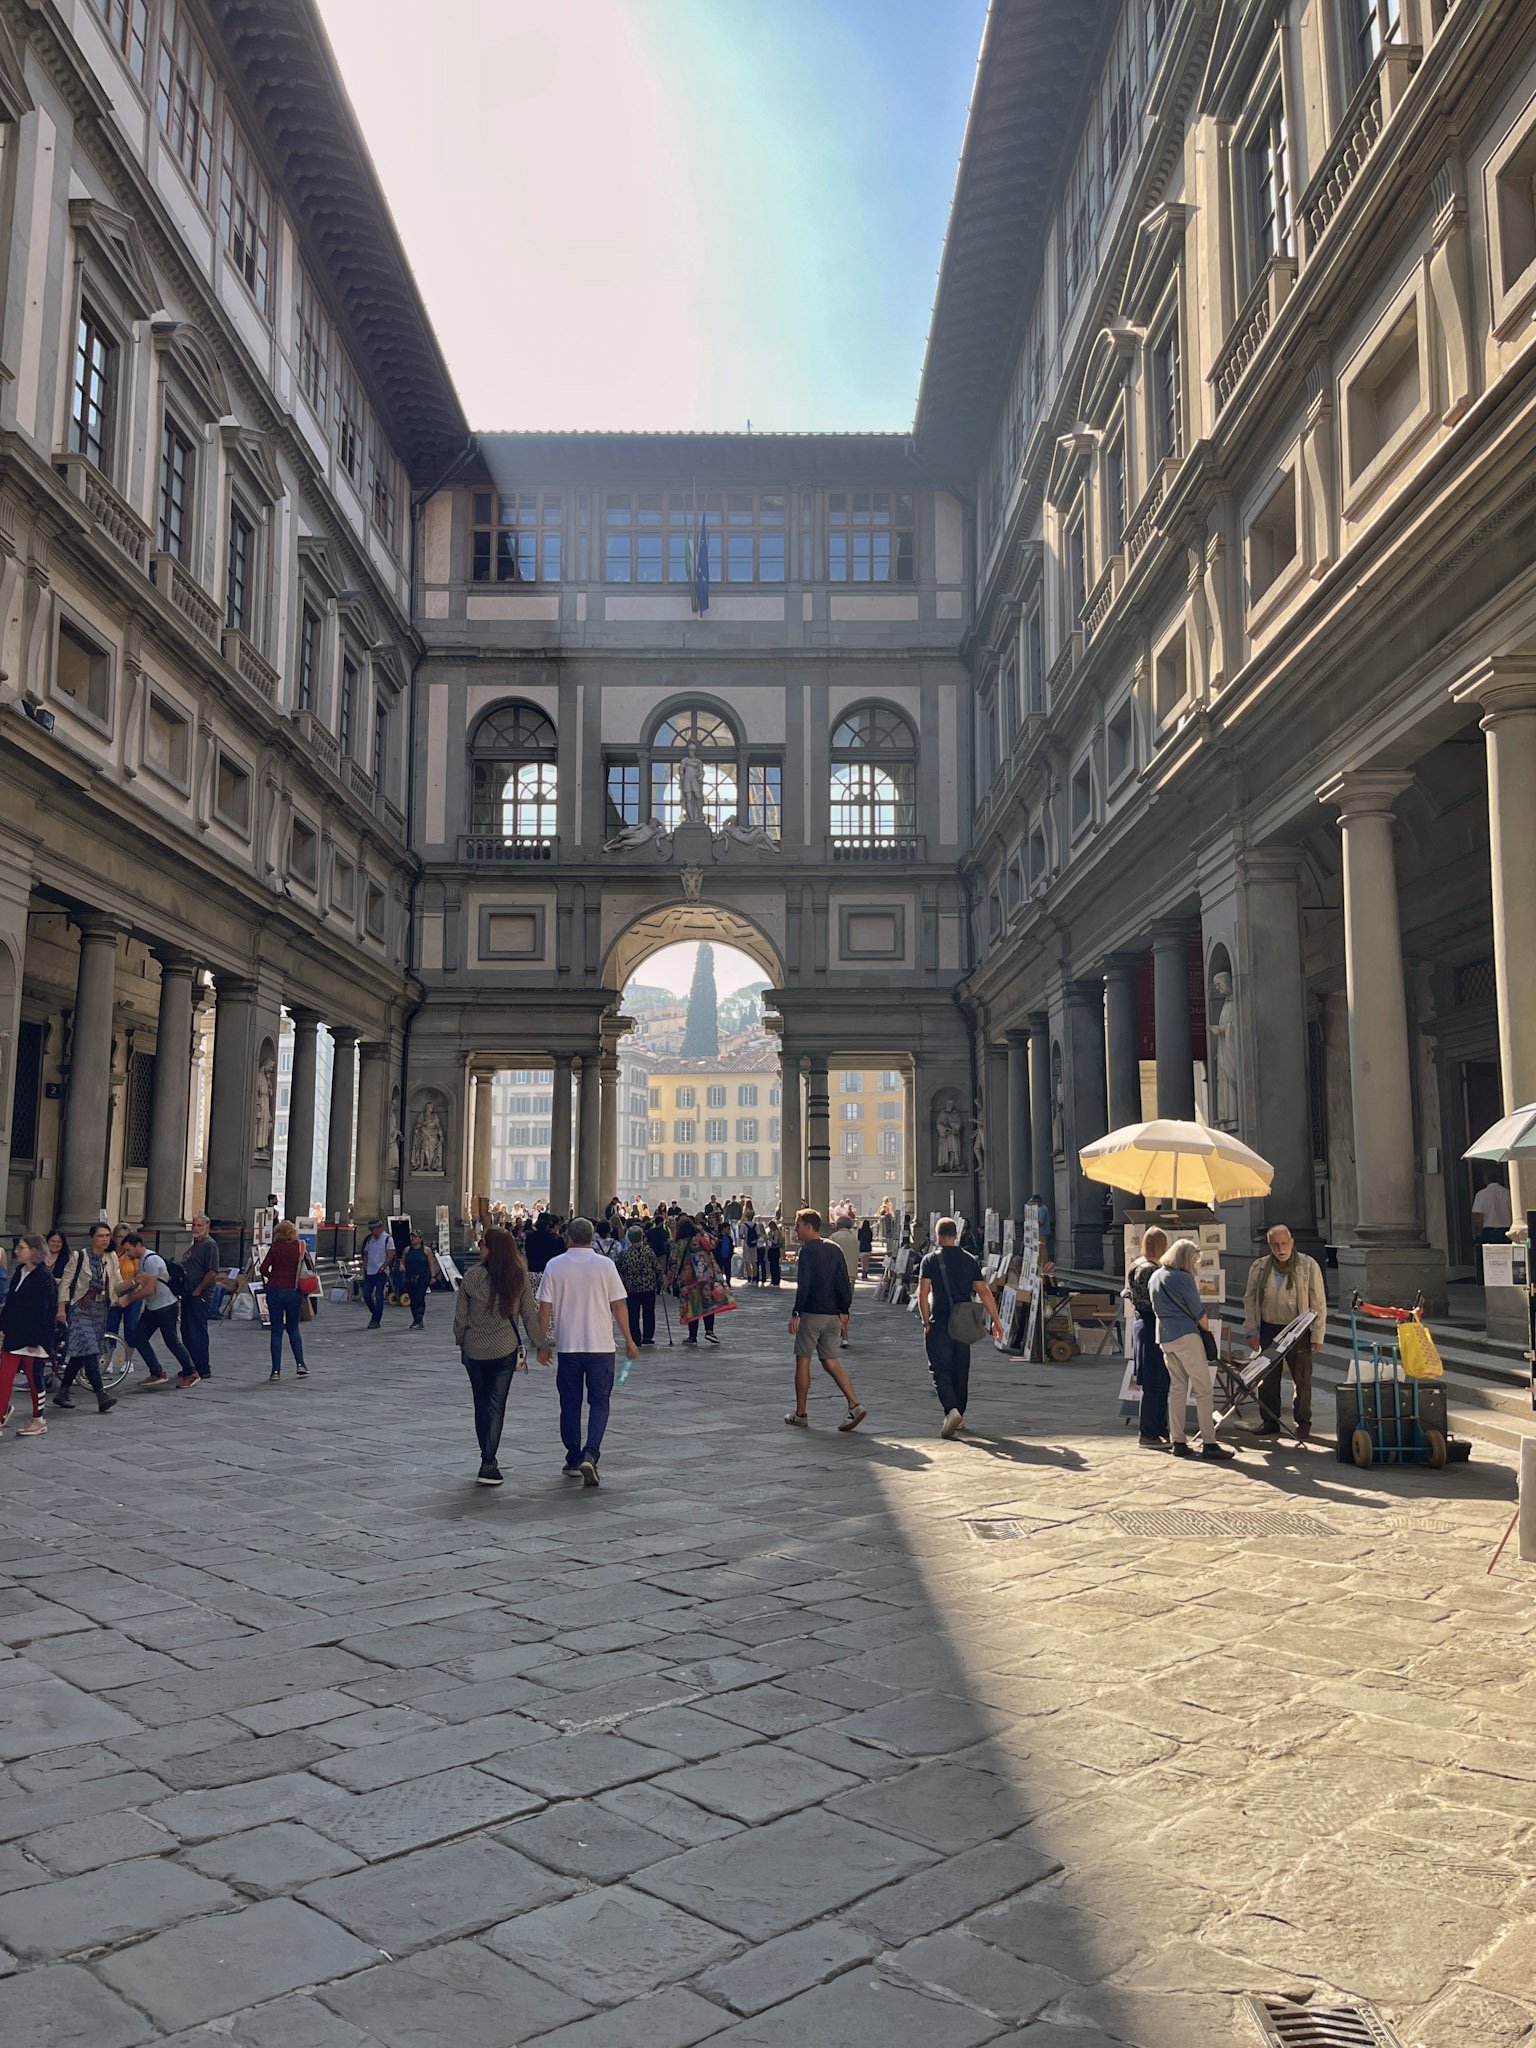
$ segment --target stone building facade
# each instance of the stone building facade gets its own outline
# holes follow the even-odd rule
[[[552,1203],[591,1205],[619,1178],[623,988],[652,949],[688,937],[734,943],[760,963],[783,1056],[782,1199],[833,1195],[833,1072],[902,1076],[902,1198],[918,1208],[1049,1199],[1064,1262],[1112,1260],[1114,1212],[1074,1168],[1078,1147],[1147,1106],[1230,1125],[1275,1163],[1274,1196],[1228,1219],[1239,1237],[1275,1216],[1338,1250],[1341,1284],[1405,1299],[1473,1258],[1466,1140],[1503,1107],[1536,1097],[1536,467],[1536,32],[1524,0],[1003,0],[989,14],[911,435],[468,435],[307,0],[0,0],[0,237],[9,257],[0,331],[0,1089],[8,1222],[81,1224],[102,1207],[176,1224],[194,1196],[199,1064],[207,1066],[206,1205],[237,1218],[268,1190],[281,1009],[294,1025],[290,1131],[307,1129],[321,1028],[335,1041],[326,1206],[461,1207],[489,1178],[494,1073],[548,1069]],[[313,1162],[289,1140],[286,1192],[307,1190]]]
[[[1080,1145],[1138,1110],[1137,1059],[1152,1051],[1162,1114],[1204,1109],[1275,1162],[1268,1215],[1338,1247],[1341,1287],[1408,1301],[1474,1257],[1466,1142],[1505,1105],[1536,1098],[1536,900],[1530,887],[1536,812],[1535,348],[1536,37],[1529,8],[1488,0],[1297,0],[1251,4],[1110,4],[994,9],[967,136],[916,424],[924,461],[975,496],[976,608],[968,631],[977,796],[966,857],[973,963],[964,981],[989,1113],[991,1194],[1014,1211],[1029,1186],[1049,1192],[1077,1264],[1099,1260],[1104,1199],[1074,1166]]]

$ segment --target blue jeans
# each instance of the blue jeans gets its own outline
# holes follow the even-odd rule
[[[181,1298],[180,1313],[182,1341],[199,1377],[205,1379],[211,1377],[209,1332],[210,1326],[209,1298],[186,1295]]]
[[[1154,1320],[1137,1313],[1133,1336],[1132,1356],[1136,1379],[1141,1386],[1140,1435],[1145,1440],[1158,1441],[1169,1437],[1169,1401],[1170,1379],[1161,1350],[1156,1341]]]
[[[286,1330],[295,1363],[302,1366],[305,1362],[300,1327],[304,1295],[296,1288],[269,1288],[266,1293],[270,1318],[270,1341],[272,1371],[280,1371],[283,1335]]]
[[[384,1308],[387,1282],[385,1269],[381,1268],[373,1274],[365,1274],[361,1283],[362,1297],[369,1310],[371,1319],[374,1324],[381,1322]]]
[[[616,1352],[597,1353],[563,1352],[558,1354],[556,1379],[560,1406],[560,1430],[568,1468],[574,1469],[585,1456],[597,1462],[608,1419],[615,1376]],[[585,1444],[582,1433],[582,1406],[584,1393],[588,1408]]]

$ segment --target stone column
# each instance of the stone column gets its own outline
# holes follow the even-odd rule
[[[825,1220],[830,1210],[830,1111],[828,1057],[824,1054],[812,1054],[809,1063],[806,1110],[807,1146],[807,1205],[819,1210]]]
[[[1112,1131],[1141,1121],[1141,1090],[1136,985],[1140,957],[1119,953],[1108,958],[1105,965],[1105,1029],[1107,1062],[1108,1126]],[[1121,1230],[1133,1198],[1118,1190],[1112,1192],[1114,1229]]]
[[[785,1054],[781,1062],[781,1146],[780,1197],[783,1219],[787,1227],[792,1223],[794,1215],[804,1204],[804,1146],[801,1096],[802,1088],[799,1057]]]
[[[1009,1124],[1010,1113],[1009,1055],[1006,1043],[990,1044],[983,1037],[979,1051],[984,1064],[984,1081],[986,1184],[985,1201],[1001,1218],[1014,1214],[1010,1191]],[[1026,1118],[1027,1114],[1027,1068],[1026,1064]]]
[[[294,1033],[288,1116],[288,1142],[284,1200],[285,1215],[296,1220],[308,1218],[312,1202],[316,1115],[319,1011],[299,1006],[289,1006]]]
[[[1419,1225],[1410,1046],[1393,838],[1395,798],[1412,780],[1405,772],[1368,770],[1346,773],[1319,794],[1323,801],[1338,808],[1342,831],[1342,873],[1351,1084],[1359,1218],[1352,1243],[1339,1254],[1340,1287],[1346,1297],[1356,1287],[1373,1300],[1409,1303],[1421,1288],[1431,1302],[1444,1297],[1444,1258],[1425,1244]]]
[[[548,1202],[553,1213],[565,1219],[571,1212],[572,1111],[572,1060],[570,1054],[558,1054],[553,1057],[553,1076],[549,1185]]]
[[[389,1046],[384,1042],[370,1042],[360,1046],[354,1199],[358,1215],[384,1215],[386,1207],[383,1166],[383,1149],[390,1134],[388,1090]]]
[[[619,1167],[618,1156],[620,1058],[616,1050],[605,1045],[599,1064],[600,1087],[598,1187],[599,1191],[598,1214],[618,1190]]]
[[[917,1123],[917,1078],[915,1061],[907,1061],[904,1080],[903,1165],[903,1204],[909,1216],[915,1218],[917,1214],[919,1159]]]
[[[8,815],[6,838],[11,842],[0,846],[0,1190],[7,1189],[27,941],[28,917],[33,877],[30,842],[24,846],[19,837],[19,821]],[[27,1228],[33,1227],[23,1213]]]
[[[1008,1148],[1007,1161],[1008,1215],[1016,1222],[1021,1221],[1032,1189],[1030,1185],[1032,1172],[1031,1147],[1032,1129],[1029,1082],[1029,1033],[1027,1029],[1010,1029],[1007,1033],[1007,1126]]]
[[[1050,1051],[1050,1028],[1048,1012],[1034,1012],[1029,1019],[1032,1172],[1030,1191],[1055,1210],[1052,1134]],[[1052,1214],[1052,1235],[1056,1233],[1056,1218]]]
[[[150,1159],[145,1194],[145,1228],[175,1232],[187,1222],[183,1211],[186,1185],[193,1027],[195,962],[189,956],[169,949],[156,952],[160,967],[160,980],[151,1123]]]
[[[72,916],[81,936],[72,1022],[57,1220],[72,1239],[99,1219],[105,1195],[118,937],[127,929],[114,919],[83,911]]]
[[[253,1145],[253,1093],[256,1081],[256,983],[236,975],[216,975],[216,1004],[207,1157],[205,1207],[215,1223],[246,1224]]]
[[[1479,706],[1486,747],[1496,995],[1504,1108],[1509,1112],[1536,1099],[1536,656],[1492,659],[1457,689],[1457,699]],[[1516,1234],[1522,1232],[1527,1211],[1536,1207],[1536,1167],[1512,1162],[1509,1179]]]
[[[1188,927],[1179,921],[1155,926],[1153,933],[1157,1108],[1159,1119],[1193,1120],[1196,1110],[1189,997]]]
[[[1085,1176],[1078,1161],[1081,1148],[1105,1134],[1108,1128],[1105,1040],[1105,983],[1098,979],[1067,984],[1068,1125],[1066,1133],[1068,1179],[1072,1213],[1072,1263],[1079,1267],[1102,1268],[1104,1256],[1104,1187]]]
[[[603,1207],[599,1191],[601,1148],[599,1054],[595,1050],[582,1054],[578,1086],[577,1170],[577,1212],[595,1222]]]
[[[1239,941],[1244,957],[1233,984],[1238,1018],[1240,1135],[1274,1166],[1274,1181],[1261,1211],[1266,1222],[1284,1222],[1311,1255],[1321,1255],[1315,1219],[1305,976],[1299,857],[1289,850],[1254,851],[1244,855]]]
[[[325,1208],[329,1221],[344,1223],[350,1219],[351,1183],[354,1161],[354,1093],[357,1071],[357,1049],[361,1033],[352,1027],[331,1026],[334,1051],[328,1138]]]
[[[481,1200],[490,1202],[493,1161],[493,1125],[492,1121],[494,1076],[491,1072],[476,1067],[473,1071],[473,1096],[471,1206],[472,1214]]]

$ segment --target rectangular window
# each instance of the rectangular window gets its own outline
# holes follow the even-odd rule
[[[209,210],[212,204],[213,130],[216,87],[213,73],[189,19],[184,0],[163,0],[157,98],[159,125],[200,201]]]
[[[696,1090],[691,1086],[679,1086],[676,1090],[676,1107],[684,1109],[690,1109],[696,1107]]]
[[[1387,43],[1398,40],[1401,23],[1400,0],[1347,0],[1346,7],[1354,82],[1358,85],[1364,80]]]
[[[757,1143],[759,1132],[758,1118],[753,1117],[737,1118],[736,1129],[737,1142]]]
[[[1112,789],[1134,765],[1134,712],[1132,702],[1128,697],[1108,720],[1106,727],[1106,763],[1108,784]]]
[[[863,1149],[862,1133],[858,1131],[849,1131],[842,1134],[841,1151],[845,1157],[857,1157],[862,1155]]]
[[[39,1022],[23,1019],[18,1027],[11,1124],[11,1155],[14,1160],[31,1162],[36,1158],[43,1061],[43,1025]]]
[[[331,335],[329,322],[308,272],[301,265],[297,272],[294,319],[293,357],[297,382],[323,427],[327,423],[328,411]]]
[[[316,704],[321,623],[318,614],[306,603],[301,610],[296,689],[296,704],[298,709],[313,710]]]
[[[353,481],[360,484],[362,476],[364,407],[358,381],[345,356],[338,355],[335,382],[337,455],[340,466]]]
[[[365,905],[365,928],[370,935],[381,940],[385,936],[386,902],[384,889],[371,882],[367,886]]]
[[[224,823],[245,837],[250,833],[251,777],[246,768],[221,750],[218,755],[215,785],[215,811]]]
[[[348,917],[355,915],[356,899],[356,870],[353,863],[338,853],[333,862],[331,885],[331,905]]]
[[[903,1111],[903,1105],[898,1102],[883,1102],[877,1105],[877,1120],[884,1121],[900,1121]]]
[[[879,1133],[878,1148],[881,1155],[888,1157],[899,1156],[901,1149],[901,1135],[899,1130],[886,1130]]]
[[[1253,285],[1271,257],[1293,253],[1288,135],[1282,98],[1277,90],[1267,105],[1244,152],[1249,220],[1249,286]]]
[[[777,840],[781,836],[782,814],[782,765],[777,761],[751,761],[749,766],[747,826],[764,830]]]
[[[712,1151],[706,1154],[706,1178],[715,1182],[723,1180],[727,1171],[727,1155],[722,1151]]]
[[[715,1144],[723,1143],[728,1135],[728,1121],[724,1118],[707,1118],[705,1122],[704,1135],[706,1143]]]
[[[1133,16],[1129,7],[1122,9],[1113,44],[1110,48],[1102,76],[1099,107],[1103,172],[1103,189],[1106,206],[1121,166],[1130,150],[1133,131],[1139,109],[1139,78]]]
[[[726,1091],[723,1085],[713,1084],[706,1088],[706,1107],[713,1108],[720,1108],[725,1106],[726,1100]]]
[[[828,579],[833,582],[872,583],[909,582],[915,580],[915,529],[914,500],[910,494],[883,492],[832,492],[828,494]]]
[[[357,703],[359,675],[355,662],[348,658],[343,658],[341,684],[338,706],[337,739],[342,756],[347,758],[351,754]]]
[[[756,1108],[758,1101],[758,1089],[756,1084],[743,1084],[738,1087],[737,1094],[738,1107]]]
[[[226,590],[226,626],[250,636],[253,613],[253,593],[255,562],[255,530],[253,524],[233,500],[230,505]]]
[[[1043,715],[1045,708],[1043,645],[1041,609],[1036,604],[1027,615],[1024,628],[1025,694],[1027,709],[1031,715]]]
[[[382,792],[385,788],[385,781],[388,762],[390,718],[388,708],[381,704],[375,707],[374,723],[372,772],[375,788]]]
[[[1066,629],[1069,633],[1077,629],[1080,624],[1086,596],[1086,570],[1083,521],[1079,518],[1069,527],[1066,537],[1064,564],[1065,579]]]
[[[146,54],[148,27],[147,0],[91,0],[94,8],[123,57],[135,79],[142,84],[146,76]]]
[[[1104,563],[1120,550],[1126,521],[1126,474],[1124,440],[1118,437],[1110,446],[1104,460]]]
[[[690,1118],[682,1118],[674,1121],[673,1135],[675,1142],[692,1143],[696,1138],[696,1121]]]
[[[191,501],[194,457],[192,443],[167,414],[163,420],[161,451],[158,534],[158,550],[185,562],[189,559],[191,536]]]
[[[755,1150],[738,1152],[736,1169],[738,1180],[749,1181],[754,1179],[760,1174],[759,1155]]]
[[[272,215],[270,192],[246,140],[234,121],[226,114],[220,188],[220,225],[227,254],[264,314],[269,311],[270,246]]]
[[[296,815],[291,822],[288,865],[289,872],[297,879],[312,888],[316,883],[318,867],[318,836],[314,827]]]
[[[840,1106],[840,1121],[862,1121],[864,1105],[861,1101],[844,1101]]]
[[[69,699],[83,714],[97,724],[108,725],[111,715],[111,660],[108,651],[67,618],[61,617],[58,626],[53,694]]]
[[[1154,454],[1159,461],[1179,456],[1182,440],[1182,407],[1178,320],[1174,312],[1152,342],[1150,363],[1151,426]]]
[[[1092,118],[1086,121],[1061,203],[1062,268],[1064,307],[1070,307],[1087,279],[1092,266],[1096,223],[1095,212],[1100,183],[1095,130],[1098,123]]]
[[[393,549],[396,539],[399,497],[398,466],[378,421],[372,420],[369,434],[369,497],[373,524],[387,546]]]
[[[70,451],[84,456],[110,478],[113,468],[116,401],[119,357],[118,344],[88,302],[82,298],[77,328],[71,402]]]
[[[164,779],[185,791],[188,784],[191,754],[191,723],[173,703],[157,694],[151,693],[147,709],[144,756],[146,765]]]
[[[477,490],[472,500],[471,577],[476,581],[559,583],[562,572],[562,536],[563,496],[559,491],[495,493]]]
[[[606,832],[609,836],[641,821],[641,771],[638,761],[610,761],[607,766],[606,784],[607,790]]]

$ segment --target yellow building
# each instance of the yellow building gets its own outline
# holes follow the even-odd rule
[[[833,1202],[853,1202],[860,1216],[873,1216],[887,1196],[899,1211],[902,1204],[906,1111],[903,1075],[896,1071],[833,1068],[829,1075],[831,1146],[831,1195]]]
[[[781,1083],[777,1044],[759,1035],[736,1048],[708,1059],[658,1052],[650,1056],[647,1184],[621,1191],[654,1205],[674,1202],[693,1208],[712,1197],[748,1196],[759,1210],[771,1211],[779,1200]]]

